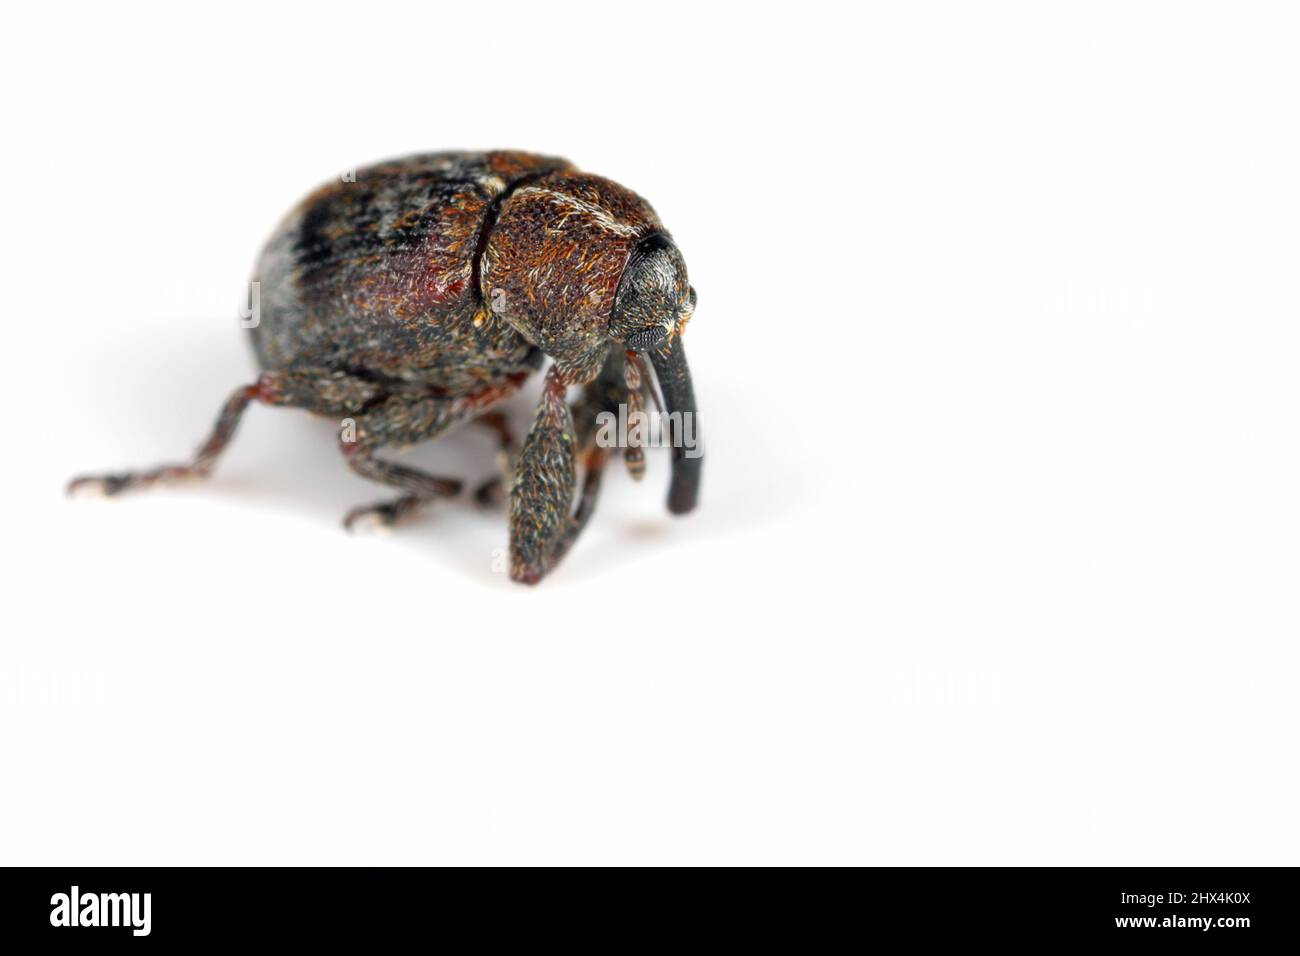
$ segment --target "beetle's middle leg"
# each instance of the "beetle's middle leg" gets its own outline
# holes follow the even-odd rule
[[[462,484],[459,480],[436,476],[393,462],[375,457],[374,450],[345,443],[343,450],[349,467],[359,475],[403,490],[404,494],[396,498],[356,507],[348,511],[343,520],[345,528],[351,531],[359,524],[373,522],[385,527],[390,526],[434,500],[459,494]]]
[[[435,438],[461,423],[476,419],[498,430],[504,444],[511,438],[504,417],[487,409],[518,388],[526,376],[517,375],[460,398],[433,397],[418,392],[390,395],[376,407],[356,417],[352,434],[345,430],[341,437],[341,447],[349,467],[359,475],[403,491],[399,497],[351,509],[344,518],[344,526],[351,530],[362,521],[373,521],[387,527],[435,500],[460,493],[460,480],[439,477],[378,457],[376,453],[384,447],[409,445]]]
[[[479,416],[473,424],[488,428],[498,437],[498,474],[482,482],[474,492],[475,500],[482,506],[492,508],[498,507],[505,503],[509,483],[513,480],[514,470],[519,448],[519,444],[505,414],[497,409]]]

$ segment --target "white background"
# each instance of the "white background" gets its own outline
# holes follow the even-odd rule
[[[1300,846],[1296,759],[1300,458],[1297,441],[1300,262],[1300,30],[1284,4],[978,4],[383,4],[13,7],[1,43],[4,96],[4,622],[0,653],[0,862],[29,864],[474,863],[1295,864]],[[491,569],[505,518],[456,501],[387,536],[349,537],[338,524],[346,508],[387,494],[348,473],[334,450],[334,424],[288,410],[253,408],[212,482],[101,502],[63,499],[70,474],[175,460],[199,445],[225,395],[254,374],[235,313],[260,241],[301,194],[352,165],[419,150],[494,146],[561,154],[650,198],[682,247],[701,301],[687,338],[708,448],[702,507],[685,520],[667,515],[664,453],[639,486],[616,467],[588,532],[555,575],[529,590]],[[492,472],[490,437],[475,432],[411,452],[408,460],[476,480]]]

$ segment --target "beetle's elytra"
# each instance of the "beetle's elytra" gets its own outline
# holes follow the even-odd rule
[[[191,463],[124,474],[79,478],[69,488],[94,487],[108,495],[169,480],[208,475],[250,402],[301,408],[350,423],[341,436],[342,455],[355,472],[400,490],[399,497],[349,512],[345,525],[365,516],[390,524],[429,501],[458,493],[462,484],[380,458],[378,451],[431,439],[471,421],[495,429],[508,462],[511,578],[533,584],[557,564],[580,533],[593,510],[609,449],[596,441],[597,416],[656,397],[642,358],[649,357],[670,423],[698,415],[681,336],[696,304],[683,258],[648,202],[610,180],[578,171],[565,160],[514,151],[424,154],[363,168],[312,193],[285,218],[266,245],[254,275],[256,323],[249,331],[262,374],[228,398],[211,435]],[[517,390],[546,358],[552,359],[532,429],[519,447],[496,404]],[[702,459],[674,441],[669,510],[686,513],[696,504]],[[623,449],[630,470],[639,477],[643,452],[636,446]],[[480,500],[498,497],[503,488],[499,479],[478,490]],[[571,408],[565,397],[569,385],[583,386]],[[574,503],[578,466],[585,476]]]

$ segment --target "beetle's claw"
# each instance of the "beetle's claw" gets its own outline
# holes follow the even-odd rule
[[[124,489],[129,484],[129,476],[123,475],[101,475],[99,476],[80,476],[68,482],[65,490],[66,496],[78,498],[111,497]]]
[[[396,522],[397,518],[396,510],[390,505],[383,504],[371,506],[363,506],[351,509],[344,517],[343,524],[346,530],[350,533],[388,532]]]
[[[386,531],[402,520],[431,502],[433,498],[413,495],[409,495],[393,500],[355,508],[346,514],[343,521],[344,526],[349,532],[379,530]]]

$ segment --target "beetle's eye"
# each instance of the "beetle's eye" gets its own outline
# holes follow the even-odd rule
[[[639,351],[643,351],[657,346],[666,338],[666,330],[661,326],[656,326],[649,328],[643,329],[633,333],[626,338],[626,344],[629,348]]]

